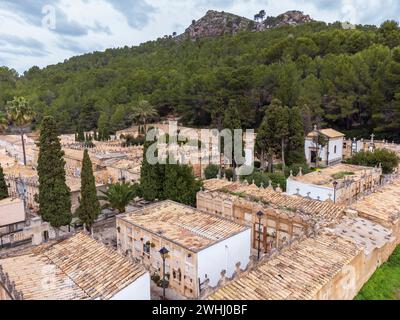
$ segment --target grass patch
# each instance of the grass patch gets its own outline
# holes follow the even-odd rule
[[[355,300],[400,300],[400,246],[398,246],[388,261],[379,268],[376,271],[366,284],[363,287],[359,293],[355,298]]]
[[[337,179],[341,179],[345,177],[346,176],[351,176],[356,174],[353,172],[341,171],[343,172],[339,172],[331,175],[332,178]]]

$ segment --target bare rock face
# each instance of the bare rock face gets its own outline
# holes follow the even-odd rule
[[[194,39],[208,37],[216,37],[221,36],[225,34],[235,34],[239,31],[244,30],[254,30],[255,26],[255,22],[249,19],[225,12],[220,12],[211,10],[206,13],[206,15],[197,21],[193,21],[192,25],[191,25],[186,29],[185,33],[177,37],[179,41],[187,38]]]
[[[282,14],[276,17],[267,17],[267,19],[261,23],[261,29],[263,30],[267,29],[276,28],[288,25],[298,25],[311,22],[313,21],[309,15],[304,15],[303,12],[299,11],[289,11],[287,12]]]
[[[216,37],[228,34],[233,35],[240,31],[263,31],[267,29],[276,28],[287,25],[297,25],[313,21],[309,15],[305,15],[299,11],[289,11],[276,17],[267,17],[263,22],[258,22],[226,12],[220,12],[211,10],[206,13],[206,15],[197,21],[195,21],[188,27],[184,33],[176,37],[177,42],[178,41],[189,39],[195,40],[196,39],[208,37]]]

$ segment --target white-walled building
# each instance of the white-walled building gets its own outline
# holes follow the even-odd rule
[[[337,164],[343,161],[343,141],[345,135],[333,129],[321,129],[319,130],[315,127],[313,131],[308,134],[305,140],[305,154],[308,166],[316,166],[317,161],[319,166],[329,166]],[[318,137],[319,135],[323,136],[326,141],[326,145],[323,146],[318,144]]]
[[[132,262],[83,233],[79,233],[70,238],[51,245],[45,245],[36,247],[21,255],[0,259],[0,300],[150,300],[150,275],[141,265]]]
[[[16,231],[24,229],[26,219],[23,201],[17,198],[7,198],[0,201],[0,236]]]
[[[373,191],[381,182],[382,169],[346,164],[337,164],[337,165],[315,171],[305,175],[291,176],[287,179],[287,194],[292,195],[297,195],[323,201],[330,200],[339,203],[352,203],[360,197]]]
[[[199,298],[202,285],[206,282],[211,286],[216,286],[221,279],[221,276],[232,277],[235,272],[245,269],[249,263],[251,252],[251,228],[212,214],[209,214],[194,208],[170,201],[163,201],[130,213],[117,216],[118,244],[119,250],[124,254],[130,255],[150,268],[154,276],[163,277],[163,262],[159,252],[162,247],[168,248],[169,252],[166,262],[165,272],[169,281],[169,288],[182,295],[189,298]]]

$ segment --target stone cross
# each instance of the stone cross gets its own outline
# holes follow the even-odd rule
[[[375,143],[374,142],[374,138],[375,136],[372,132],[371,137],[371,144]]]

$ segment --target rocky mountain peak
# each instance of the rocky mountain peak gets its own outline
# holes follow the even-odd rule
[[[304,15],[303,12],[297,11],[289,11],[276,17],[272,17],[268,16],[264,21],[256,21],[233,14],[222,11],[208,10],[205,16],[196,21],[194,20],[184,33],[176,37],[177,40],[205,38],[206,37],[217,37],[226,34],[236,34],[237,32],[246,30],[251,31],[262,31],[267,29],[276,28],[287,25],[296,25],[306,23],[313,21],[309,15]]]

